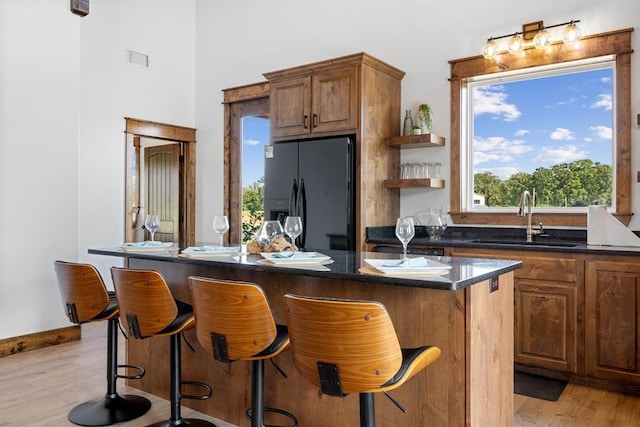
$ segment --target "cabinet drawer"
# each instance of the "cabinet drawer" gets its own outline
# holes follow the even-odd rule
[[[574,258],[543,256],[532,255],[531,253],[523,254],[524,253],[516,254],[510,252],[495,250],[480,251],[476,249],[470,250],[458,248],[452,248],[450,256],[514,260],[521,260],[523,263],[522,268],[515,270],[514,274],[516,278],[521,278],[567,282],[576,282],[578,277],[578,263]]]

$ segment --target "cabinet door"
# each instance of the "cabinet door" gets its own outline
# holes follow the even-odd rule
[[[310,133],[311,129],[309,113],[310,109],[310,76],[303,76],[272,82],[270,86],[270,111],[271,133],[272,137],[280,137],[304,135]]]
[[[354,129],[358,128],[358,66],[316,72],[312,76],[312,95],[311,122],[312,132],[329,132]]]
[[[573,373],[577,373],[577,338],[577,290],[575,284],[524,279],[515,279],[515,354],[514,358],[516,363]]]
[[[586,266],[585,301],[586,328],[585,343],[585,367],[587,375],[627,383],[640,384],[640,365],[638,355],[638,348],[640,341],[638,322],[640,318],[640,265],[635,263],[603,261],[587,261]]]

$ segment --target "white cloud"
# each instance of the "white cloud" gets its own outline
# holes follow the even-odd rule
[[[488,86],[486,87],[477,87],[473,92],[473,103],[474,115],[478,116],[484,114],[489,114],[500,117],[500,116],[506,121],[516,121],[522,114],[518,109],[516,105],[507,103],[507,94],[500,91],[501,87],[499,86]]]
[[[526,153],[534,150],[534,148],[527,144],[522,140],[510,140],[503,137],[490,137],[485,139],[479,138],[474,140],[473,146],[474,150],[474,165],[491,161],[503,163],[512,162],[514,158]]]
[[[547,147],[542,147],[539,154],[532,160],[536,163],[548,163],[553,164],[566,163],[581,159],[587,158],[587,152],[583,151],[579,151],[575,145],[567,145],[555,148]]]
[[[507,179],[514,174],[515,174],[521,171],[517,167],[513,167],[505,166],[506,167],[484,168],[476,168],[475,171],[477,173],[490,172],[498,177],[503,180]]]
[[[557,129],[550,134],[551,139],[556,140],[571,140],[575,139],[573,132],[568,129],[564,128],[555,128]]]
[[[248,140],[244,140],[244,145],[255,146],[260,144],[260,141],[252,139],[246,139]]]
[[[603,108],[606,110],[612,110],[612,95],[610,94],[602,94],[598,95],[598,99],[599,100],[589,106],[589,108]]]
[[[611,140],[612,138],[612,129],[608,127],[604,126],[593,126],[589,128],[595,136],[601,139],[606,139]]]
[[[611,78],[609,77],[604,77],[600,79],[600,82],[604,83],[608,83],[611,82]]]
[[[515,135],[518,136],[523,136],[530,133],[530,131],[525,129],[520,129],[516,131]]]

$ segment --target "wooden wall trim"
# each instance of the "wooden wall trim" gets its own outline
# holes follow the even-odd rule
[[[81,339],[81,326],[70,326],[67,327],[8,338],[0,340],[0,357],[4,357],[10,355],[69,342],[76,341]]]
[[[227,89],[223,89],[223,94],[224,98],[223,103],[226,104],[250,100],[260,98],[264,98],[269,97],[270,91],[270,82],[261,82]]]
[[[126,125],[126,133],[152,138],[165,139],[165,140],[187,142],[196,142],[196,129],[192,128],[155,122],[151,121],[125,117]]]

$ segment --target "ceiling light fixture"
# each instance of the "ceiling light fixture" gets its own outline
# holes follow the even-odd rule
[[[518,32],[496,37],[490,37],[485,44],[483,48],[483,56],[488,59],[493,59],[501,52],[496,40],[510,37],[507,47],[508,52],[512,54],[521,54],[527,45],[533,46],[539,49],[543,49],[550,45],[552,41],[548,29],[562,26],[566,26],[562,33],[562,41],[566,43],[572,43],[578,41],[581,36],[581,29],[575,24],[581,20],[572,20],[570,21],[545,27],[542,21],[522,25],[522,32]]]

